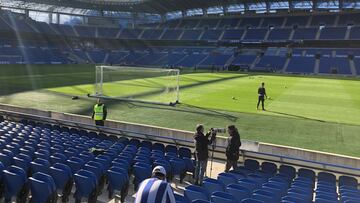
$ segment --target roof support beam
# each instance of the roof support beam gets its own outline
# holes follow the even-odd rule
[[[316,0],[312,0],[313,5],[312,6],[313,11],[316,11],[317,9],[317,5],[318,7],[317,2],[319,1]]]
[[[269,1],[265,1],[266,5],[266,12],[269,13],[270,13],[270,9],[271,5]]]

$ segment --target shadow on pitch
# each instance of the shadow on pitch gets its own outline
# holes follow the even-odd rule
[[[267,110],[266,111],[268,112],[280,115],[283,115],[291,117],[303,119],[308,120],[322,122],[326,122],[326,121],[318,119],[315,119],[303,116],[291,114],[282,112]]]
[[[199,115],[200,114],[206,116],[208,116],[220,118],[224,118],[230,121],[235,122],[237,121],[238,117],[223,112],[208,108],[201,107],[183,103],[179,104],[175,106],[168,106],[154,105],[150,105],[133,102],[127,102],[129,108],[146,108],[162,110],[169,111],[173,111],[187,113],[191,113]]]

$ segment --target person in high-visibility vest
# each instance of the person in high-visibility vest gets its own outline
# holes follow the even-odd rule
[[[93,110],[92,119],[94,120],[96,125],[100,126],[104,126],[104,121],[106,120],[107,114],[107,109],[105,105],[105,104],[102,103],[101,99],[98,99],[96,104],[94,106]]]

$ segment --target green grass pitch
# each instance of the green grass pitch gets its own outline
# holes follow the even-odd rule
[[[359,134],[360,130],[360,81],[355,78],[317,77],[235,73],[189,73],[181,75],[180,100],[181,104],[175,107],[160,106],[145,104],[114,101],[106,101],[109,109],[109,118],[119,120],[188,130],[192,130],[197,123],[203,123],[207,127],[224,127],[229,124],[234,124],[239,127],[242,139],[246,139],[323,151],[353,156],[360,156],[359,148],[360,144]],[[90,115],[94,99],[84,97],[88,93],[94,93],[94,66],[53,66],[29,67],[19,66],[7,66],[0,68],[1,76],[0,102],[42,109]],[[155,90],[163,88],[163,77],[122,81],[118,85],[110,84],[105,85],[106,94],[110,96],[123,96],[136,95],[151,92],[141,99],[157,100],[164,99],[164,95],[157,94]],[[265,82],[268,95],[271,99],[266,101],[266,111],[256,110],[257,94],[257,89],[261,82]],[[77,100],[70,100],[73,95],[84,96]]]

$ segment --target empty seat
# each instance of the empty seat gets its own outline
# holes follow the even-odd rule
[[[281,165],[279,169],[279,174],[281,174],[286,176],[290,178],[290,179],[294,179],[296,175],[296,169],[294,167],[286,165]]]
[[[218,180],[223,183],[224,186],[226,186],[230,184],[237,183],[237,178],[234,174],[228,173],[220,173],[217,177]]]
[[[319,172],[318,175],[318,181],[324,181],[335,185],[336,183],[336,176],[333,174],[325,172]]]
[[[44,159],[38,158],[36,159],[30,163],[31,165],[31,172],[34,173],[40,172],[42,173],[49,174],[49,169],[51,165],[50,165],[49,161],[48,161]]]
[[[9,167],[3,171],[5,190],[4,194],[5,198],[5,202],[10,202],[12,198],[12,197],[16,197],[17,201],[20,202],[26,202],[27,197],[29,190],[27,186],[27,177],[25,172],[23,169],[16,166],[11,166]]]
[[[108,188],[109,194],[109,198],[112,198],[113,195],[115,190],[122,191],[126,190],[126,189],[128,186],[129,182],[128,171],[124,169],[117,167],[111,167],[107,172],[107,176],[109,181]],[[122,200],[124,200],[126,196],[122,196]]]
[[[75,187],[76,185],[76,190],[74,195],[76,202],[80,202],[82,198],[87,198],[89,203],[90,202],[96,202],[97,196],[96,185],[97,187],[96,176],[92,172],[84,170],[80,170],[74,175]]]
[[[358,183],[357,179],[353,178],[355,177],[345,176],[340,176],[339,179],[339,184],[340,188],[342,186],[348,186],[356,188],[358,187]]]
[[[50,175],[52,176],[56,186],[57,190],[59,190],[62,194],[62,199],[65,203],[68,199],[69,194],[70,195],[73,183],[71,168],[68,166],[64,164],[60,163],[57,163],[50,167],[49,172],[50,170]]]
[[[203,185],[202,186],[207,190],[209,194],[211,194],[216,191],[224,191],[225,187],[225,185],[220,181],[216,179],[209,178],[205,178],[203,181]]]
[[[56,203],[57,199],[56,187],[54,181],[52,177],[46,174],[40,173],[35,173],[29,178],[31,190],[31,197],[30,202],[33,203]]]
[[[211,194],[211,202],[214,203],[233,203],[237,202],[236,197],[231,194],[219,191],[217,191]]]
[[[141,182],[146,179],[150,177],[152,173],[152,171],[151,166],[141,165],[139,165],[135,163],[135,165],[133,167],[133,172],[135,177],[134,180],[134,189],[136,190]]]
[[[206,189],[199,186],[194,185],[190,185],[186,187],[185,188],[184,193],[184,197],[190,202],[192,202],[194,200],[199,200],[197,199],[209,201],[209,194]]]
[[[226,191],[230,194],[231,194],[237,198],[238,202],[241,202],[241,200],[248,198],[251,196],[252,191],[251,191],[247,188],[239,184],[229,184],[228,186],[227,184]]]

